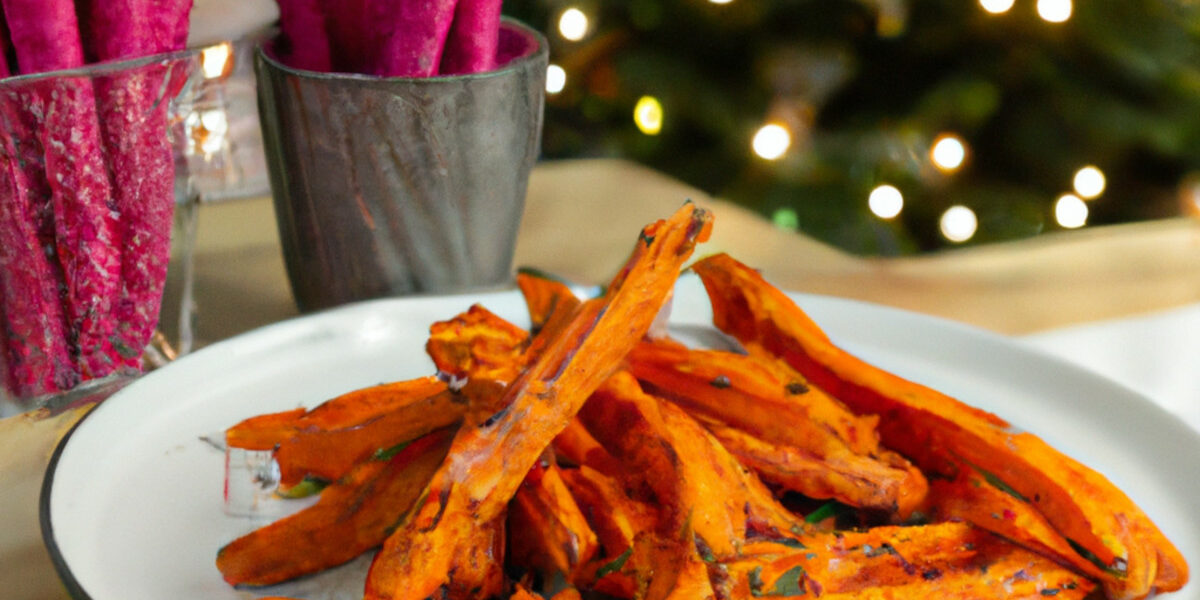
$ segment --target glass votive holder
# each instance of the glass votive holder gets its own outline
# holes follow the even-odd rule
[[[0,80],[0,321],[0,416],[92,398],[169,356],[169,344],[155,344],[164,286],[171,255],[171,238],[176,202],[187,194],[186,166],[181,153],[187,96],[199,88],[200,62],[198,53],[187,51]]]
[[[290,284],[299,309],[308,311],[365,299],[416,293],[446,293],[501,287],[512,282],[512,260],[529,174],[539,153],[548,55],[546,39],[538,32],[512,20],[503,21],[496,69],[481,73],[423,78],[384,78],[355,74],[314,72],[291,68],[274,59],[271,44],[261,45],[257,57],[259,111],[277,221]]]

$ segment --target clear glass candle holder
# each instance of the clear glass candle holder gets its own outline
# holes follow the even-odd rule
[[[170,346],[157,335],[177,203],[188,197],[185,124],[193,96],[204,88],[200,52],[187,51],[47,73],[0,79],[0,298],[0,416],[47,406],[59,406],[104,394],[125,379],[170,357]]]

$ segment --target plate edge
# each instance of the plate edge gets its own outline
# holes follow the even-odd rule
[[[71,571],[56,542],[50,514],[50,498],[57,466],[69,440],[79,427],[96,412],[95,407],[76,422],[57,444],[51,456],[43,477],[39,498],[39,522],[43,543],[61,582],[69,595],[75,600],[94,600],[84,589]]]

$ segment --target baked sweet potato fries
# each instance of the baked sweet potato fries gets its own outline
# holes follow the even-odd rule
[[[285,494],[317,481],[327,485],[314,505],[231,542],[218,552],[217,565],[228,584],[263,587],[344,563],[366,551],[376,551],[363,592],[366,599],[600,598],[681,599],[811,595],[826,598],[1083,598],[1095,593],[1126,600],[1179,589],[1189,578],[1185,560],[1143,512],[1104,477],[994,416],[868,364],[841,350],[784,294],[729,256],[710,256],[691,265],[708,290],[717,327],[740,342],[746,352],[691,348],[651,331],[696,243],[709,235],[711,215],[688,203],[672,217],[645,227],[627,264],[599,298],[580,300],[561,282],[524,272],[517,277],[533,324],[528,332],[478,306],[432,327],[426,348],[437,375],[354,391],[316,407],[254,417],[227,430],[228,447],[274,451]]]

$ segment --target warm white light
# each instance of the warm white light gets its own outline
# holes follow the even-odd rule
[[[661,130],[663,123],[664,112],[661,103],[655,98],[651,96],[643,96],[637,102],[634,109],[634,120],[636,125],[641,132],[647,135],[657,135]]]
[[[1070,19],[1073,9],[1072,0],[1037,0],[1037,11],[1039,16],[1047,22],[1056,23],[1061,23]]]
[[[732,2],[732,0],[709,0],[712,4],[716,4],[721,5],[728,4]]]
[[[189,133],[190,150],[210,156],[222,150],[226,142],[226,135],[228,131],[228,119],[224,110],[217,109],[204,111],[192,111],[185,119],[184,124]]]
[[[546,83],[546,90],[548,94],[555,94],[559,93],[565,88],[566,80],[566,72],[561,66],[554,64],[549,64],[547,68]]]
[[[993,14],[1003,14],[1012,8],[1015,4],[1015,0],[979,0],[980,6],[987,12]]]
[[[871,191],[868,200],[869,209],[877,216],[883,219],[890,219],[899,215],[903,208],[903,197],[900,191],[895,187],[891,185],[884,184],[877,187]]]
[[[1077,195],[1084,199],[1093,199],[1099,197],[1104,191],[1106,187],[1106,178],[1102,171],[1096,167],[1092,166],[1086,166],[1077,171],[1073,180],[1073,187]]]
[[[942,235],[951,242],[960,243],[971,239],[977,231],[978,223],[975,213],[965,206],[957,205],[949,208],[941,216],[939,225]]]
[[[589,23],[588,17],[579,8],[569,8],[562,13],[559,20],[558,27],[559,31],[563,38],[572,41],[578,41],[583,39],[586,35],[588,31]]]
[[[952,134],[943,134],[936,139],[930,151],[931,160],[936,167],[945,172],[953,172],[963,165],[966,155],[966,146],[962,139]]]
[[[768,124],[760,128],[756,133],[752,142],[753,151],[759,156],[768,160],[774,160],[783,156],[791,145],[791,137],[786,128],[776,124]]]
[[[1089,210],[1085,202],[1080,198],[1072,194],[1064,194],[1057,199],[1054,207],[1056,220],[1061,227],[1072,229],[1082,227],[1086,222],[1089,214]]]
[[[202,70],[206,79],[214,79],[220,77],[226,73],[228,65],[232,52],[232,47],[227,41],[222,43],[207,47],[201,51]]]

